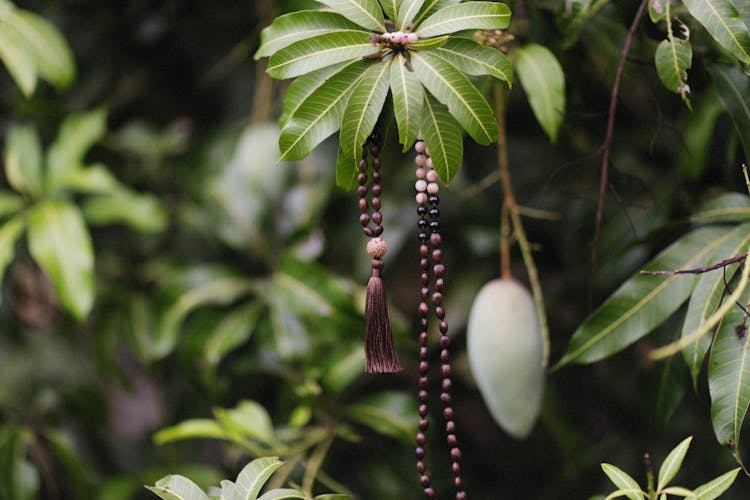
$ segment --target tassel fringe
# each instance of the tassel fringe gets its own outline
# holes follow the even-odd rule
[[[382,261],[374,258],[372,275],[368,283],[365,310],[365,318],[366,322],[365,335],[366,369],[368,373],[395,373],[403,370],[400,364],[393,342],[385,290],[380,274],[382,267]]]

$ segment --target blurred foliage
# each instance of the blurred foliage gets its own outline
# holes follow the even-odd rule
[[[266,483],[272,489],[293,487],[314,495],[337,492],[364,499],[416,498],[420,491],[413,461],[417,365],[413,312],[419,299],[412,165],[393,141],[382,154],[386,235],[390,246],[385,277],[404,374],[381,378],[363,374],[364,286],[369,270],[352,195],[335,188],[337,142],[327,139],[304,161],[279,162],[277,121],[288,84],[265,77],[265,61],[252,61],[263,29],[278,15],[319,6],[312,0],[258,0],[254,2],[115,2],[27,0],[14,13],[45,33],[44,53],[12,63],[33,50],[21,44],[8,53],[8,2],[0,4],[0,56],[9,72],[0,76],[4,162],[0,201],[0,261],[5,269],[0,310],[0,499],[154,499],[146,488],[168,474],[185,476],[205,493],[260,455],[280,456],[286,462]],[[695,372],[697,392],[691,391],[691,373],[680,362],[654,364],[645,355],[653,345],[673,341],[685,308],[616,356],[591,365],[570,365],[549,375],[540,422],[526,441],[513,441],[494,424],[471,377],[463,345],[469,304],[481,285],[498,275],[498,219],[502,205],[495,150],[466,141],[463,166],[441,197],[447,288],[445,305],[455,339],[454,396],[467,490],[476,498],[586,498],[612,489],[598,464],[609,461],[628,471],[641,471],[644,450],[663,458],[684,435],[695,436],[681,469],[696,485],[731,470],[734,458],[715,442],[709,412],[706,370]],[[715,41],[716,22],[693,13],[692,2],[673,2],[671,14],[689,26],[693,60],[687,71],[693,113],[664,81],[653,61],[658,45],[669,38],[665,21],[641,20],[624,67],[600,243],[600,268],[590,304],[597,305],[639,268],[708,215],[696,209],[721,194],[746,190],[738,166],[747,159],[748,129],[738,103],[750,102],[747,72],[740,50]],[[509,162],[519,204],[554,213],[558,219],[526,218],[547,302],[554,361],[562,357],[571,335],[589,314],[590,253],[599,183],[598,148],[604,137],[610,93],[623,44],[637,7],[633,1],[511,1],[510,49],[554,56],[563,71],[565,116],[541,115],[523,78],[507,96]],[[430,434],[432,476],[440,493],[451,486],[438,414]],[[722,498],[746,498],[747,478],[741,476]],[[490,91],[487,77],[473,80],[480,92]],[[47,50],[57,51],[56,67],[43,61]],[[522,280],[525,274],[519,257],[513,273]]]

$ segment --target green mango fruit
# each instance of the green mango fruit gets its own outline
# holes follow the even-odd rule
[[[471,369],[485,403],[497,424],[510,435],[521,440],[530,433],[540,410],[544,388],[543,343],[541,330],[533,299],[525,287],[513,280],[497,279],[486,283],[476,296],[470,312],[467,329],[468,356]]]

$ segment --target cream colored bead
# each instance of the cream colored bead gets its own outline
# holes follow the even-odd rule
[[[422,205],[427,203],[428,199],[428,198],[427,194],[423,192],[420,192],[416,194],[416,200],[417,204]]]
[[[430,169],[434,168],[433,167],[433,162],[431,157],[427,157],[426,160],[426,166]]]
[[[437,173],[433,170],[428,170],[426,173],[426,180],[429,182],[436,182],[438,179]]]
[[[426,148],[425,145],[425,143],[423,141],[419,140],[420,141],[416,142],[414,147],[416,152],[419,153],[424,153]]]
[[[427,184],[427,192],[431,194],[437,194],[439,191],[439,186],[436,182],[431,182]]]
[[[426,157],[422,154],[418,154],[415,158],[415,163],[416,165],[421,167],[426,165]]]
[[[418,192],[423,192],[427,190],[428,185],[426,181],[422,179],[420,179],[415,182],[415,187]]]
[[[387,250],[387,244],[382,238],[376,237],[369,240],[367,244],[367,252],[370,257],[375,258],[382,258],[386,254]]]
[[[427,175],[427,173],[426,169],[422,168],[417,168],[415,172],[416,177],[419,179],[425,179]]]

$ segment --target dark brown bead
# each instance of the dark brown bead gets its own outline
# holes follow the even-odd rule
[[[420,404],[418,408],[418,412],[421,418],[427,418],[428,408],[426,404]]]
[[[380,173],[376,170],[378,169],[380,165],[379,160],[377,160],[377,166],[375,165],[375,161],[373,161],[373,165],[375,169],[375,170],[372,174],[372,178],[374,183],[380,183],[380,178],[381,180]]]
[[[380,198],[376,197],[373,197],[371,201],[371,204],[374,210],[380,210],[381,206],[381,202]]]
[[[433,262],[439,263],[441,261],[442,255],[442,250],[438,249],[434,249],[436,250],[433,250],[432,255]]]
[[[446,335],[441,335],[440,339],[439,344],[441,348],[448,348],[450,344],[450,338]]]
[[[424,461],[420,460],[418,460],[416,464],[416,469],[419,474],[423,474],[424,473],[426,469]]]
[[[466,500],[467,496],[466,492],[464,491],[460,491],[456,493],[456,500]]]
[[[359,222],[362,226],[366,226],[369,224],[370,220],[370,216],[366,213],[362,213],[359,218]]]
[[[442,361],[447,363],[448,361],[449,363],[449,351],[446,349],[442,349],[440,355],[441,362]]]
[[[416,436],[416,441],[417,445],[422,446],[424,446],[426,443],[426,437],[422,432],[418,432]]]
[[[422,273],[420,277],[421,281],[421,284],[426,286],[427,285],[429,284],[429,275],[425,272],[426,273]]]
[[[440,395],[440,399],[442,403],[446,404],[450,404],[452,401],[451,395],[450,394],[446,392],[442,392]]]
[[[363,159],[359,161],[359,170],[363,172],[367,170],[368,166],[367,160]]]
[[[426,329],[428,326],[429,322],[427,317],[421,317],[420,320],[420,326],[423,328],[421,329]]]
[[[420,295],[423,300],[427,300],[427,299],[429,292],[429,288],[425,287],[422,287],[420,290]]]
[[[445,377],[449,376],[451,373],[451,365],[447,363],[445,363],[441,365],[441,374],[444,378]]]
[[[425,390],[420,390],[418,393],[418,398],[419,396],[420,401],[427,401],[429,397],[428,392]]]
[[[433,266],[433,271],[436,277],[441,277],[444,273],[445,269],[444,265],[440,264],[437,264]]]
[[[433,232],[430,236],[430,242],[432,246],[436,248],[441,246],[442,240],[440,234],[436,232]]]
[[[359,209],[364,212],[367,210],[368,206],[368,204],[367,199],[363,198],[360,198],[358,202]]]
[[[365,173],[359,173],[358,176],[357,180],[359,185],[365,185],[367,182],[368,177],[367,176]]]
[[[452,382],[450,378],[443,378],[441,386],[442,386],[443,391],[450,391],[452,388]]]
[[[434,499],[435,497],[435,491],[431,487],[429,488],[425,488],[424,491],[426,497],[430,499]]]
[[[455,475],[457,475],[461,473],[461,468],[459,463],[454,461],[452,464],[452,470]]]
[[[429,253],[429,249],[428,245],[422,244],[419,249],[420,255],[423,257],[427,257],[427,256]]]
[[[367,196],[368,190],[367,186],[359,186],[357,189],[358,194],[360,198]]]
[[[443,307],[439,306],[438,305],[435,309],[435,313],[436,317],[442,320],[445,316],[445,311]]]
[[[422,346],[419,350],[419,355],[421,359],[426,359],[428,355],[428,350],[426,346]]]
[[[427,303],[425,302],[420,302],[418,306],[418,313],[421,314],[428,314],[429,312],[429,307]]]
[[[450,453],[452,458],[457,461],[461,460],[462,456],[461,451],[458,447],[453,447],[455,448],[452,448]]]
[[[373,229],[373,235],[375,236],[379,236],[381,235],[383,231],[383,227],[380,225],[376,225]]]
[[[371,228],[367,227],[363,227],[363,233],[368,237],[373,237],[373,232]]]
[[[418,234],[418,238],[420,242],[425,242],[428,240],[428,236],[426,232],[423,231]]]
[[[378,184],[373,184],[371,190],[373,196],[380,196],[382,192],[381,186]]]
[[[429,261],[425,258],[421,258],[420,261],[419,266],[420,264],[421,269],[425,270],[429,269],[430,265]]]
[[[443,415],[446,421],[447,420],[453,420],[454,415],[453,408],[451,407],[446,407],[443,411]]]
[[[421,361],[419,364],[419,370],[422,374],[423,373],[429,370],[429,363],[426,361]]]
[[[427,212],[427,208],[425,206],[421,205],[417,207],[417,214],[421,217],[422,217],[426,216]]]
[[[434,220],[429,222],[429,226],[432,231],[439,231],[440,227],[440,225],[439,221]]]
[[[418,380],[418,385],[420,389],[424,389],[426,388],[428,384],[428,380],[427,376],[420,376]]]
[[[439,324],[439,328],[440,332],[444,335],[447,334],[448,330],[448,324],[445,320],[441,320]]]
[[[417,223],[418,228],[422,231],[424,231],[426,230],[428,226],[428,222],[424,219],[419,219]]]
[[[457,438],[455,434],[448,434],[446,440],[447,444],[452,447],[455,447],[457,444]]]
[[[421,418],[419,422],[419,429],[421,429],[424,433],[429,427],[429,420],[425,418]]]
[[[454,480],[454,485],[458,490],[462,489],[463,485],[462,478],[460,477],[455,477]],[[458,494],[457,497],[458,499]]]
[[[419,342],[422,344],[426,344],[428,340],[428,336],[426,332],[421,332],[419,336]]]
[[[438,196],[436,195],[429,195],[428,200],[430,204],[434,205],[438,204],[440,200]]]
[[[372,165],[374,169],[378,169],[380,166],[380,162],[378,158],[373,158],[372,163]]]
[[[435,283],[435,287],[438,292],[443,292],[444,290],[444,279],[439,277],[440,278],[437,278]]]
[[[424,487],[429,487],[431,482],[429,476],[425,475],[422,475],[420,478],[420,484]]]
[[[379,153],[379,148],[377,145],[373,145],[370,150],[373,156],[377,156]]]
[[[382,222],[382,215],[380,212],[376,211],[374,211],[371,216],[374,223],[377,224],[381,224]]]
[[[429,214],[431,218],[436,219],[440,216],[440,212],[438,208],[434,207],[433,207],[429,209]]]
[[[455,431],[455,422],[451,420],[451,421],[446,422],[446,433],[454,433]]]
[[[423,449],[422,447],[417,447],[415,451],[416,457],[421,460],[422,459],[424,459],[425,453],[424,447]]]

